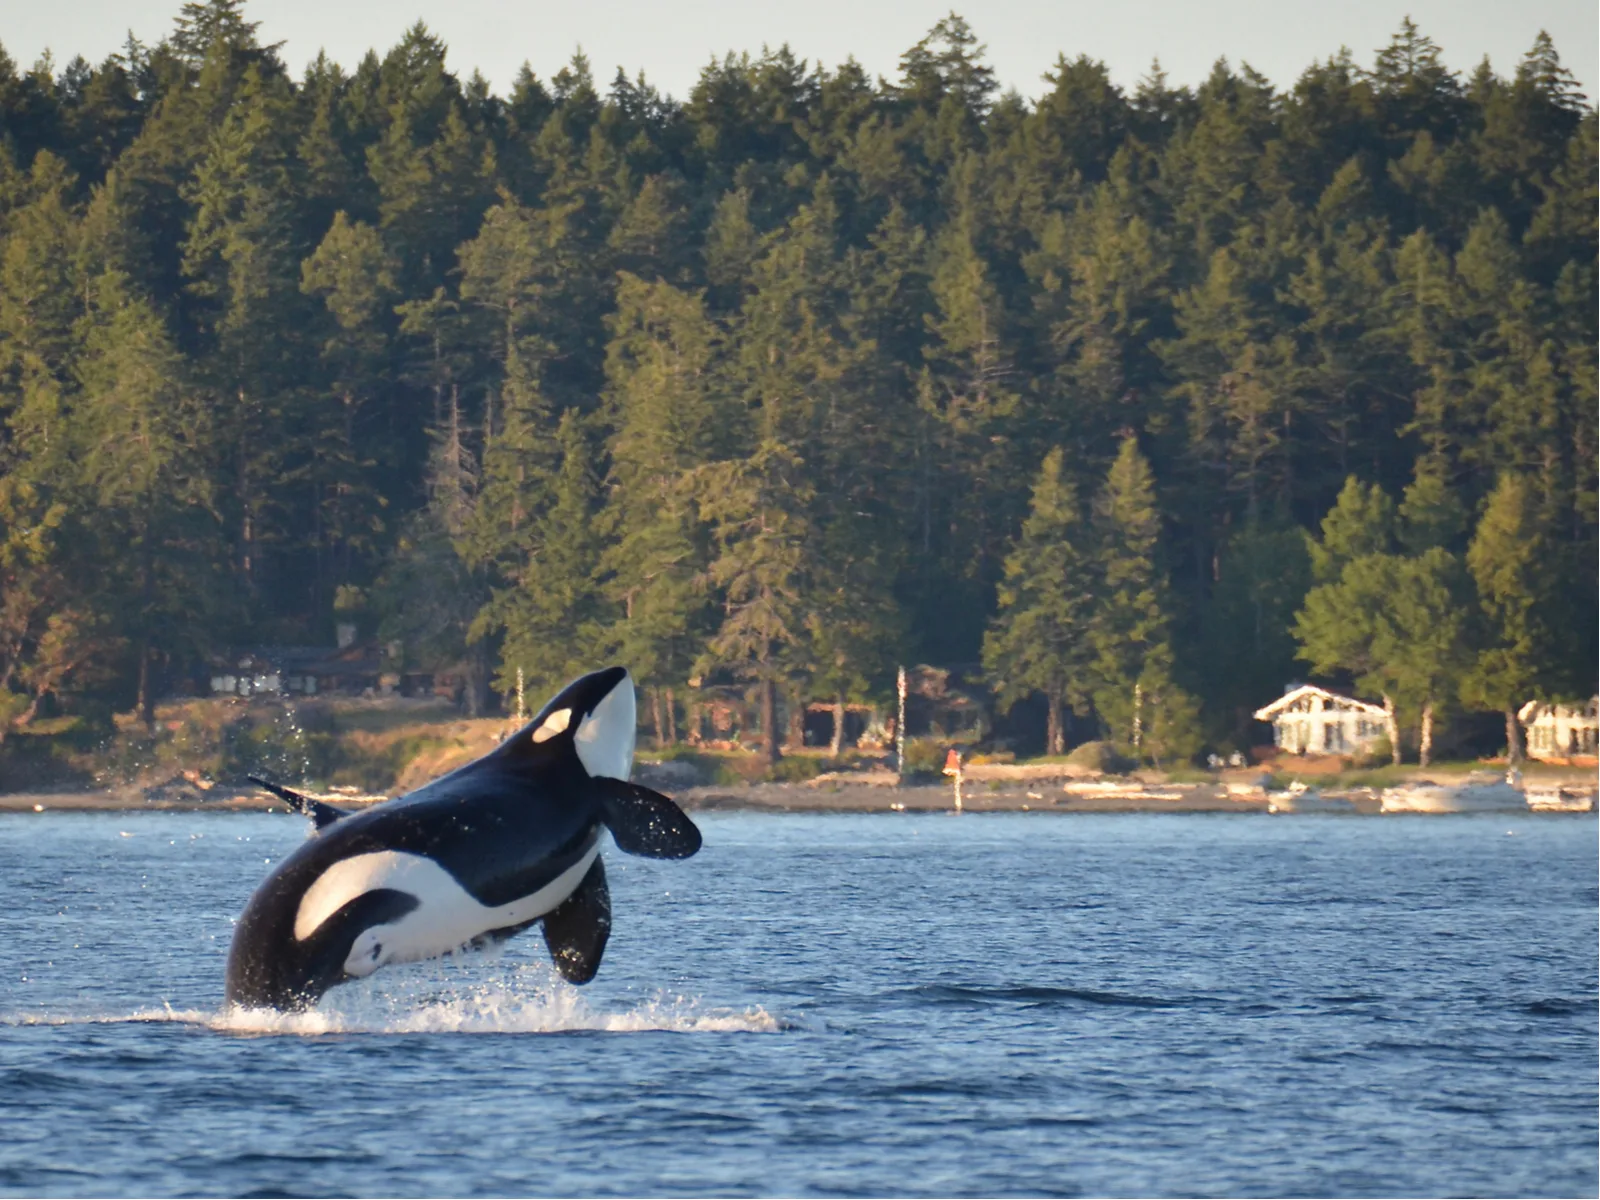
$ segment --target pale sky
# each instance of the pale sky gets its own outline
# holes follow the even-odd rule
[[[448,66],[463,78],[479,68],[501,95],[524,59],[546,80],[582,45],[603,89],[620,65],[681,100],[710,56],[788,43],[798,56],[832,66],[852,55],[871,73],[894,77],[898,56],[953,6],[984,41],[1002,84],[1033,98],[1045,89],[1039,78],[1061,52],[1103,59],[1117,82],[1130,88],[1157,57],[1174,83],[1199,83],[1219,55],[1246,62],[1281,86],[1288,86],[1307,65],[1347,45],[1366,66],[1408,13],[1442,48],[1449,66],[1466,74],[1487,54],[1497,72],[1507,76],[1543,27],[1593,103],[1600,56],[1600,9],[1595,0],[1153,0],[986,0],[981,4],[934,0],[688,0],[678,3],[621,0],[505,3],[494,0],[254,0],[247,8],[265,41],[283,41],[283,58],[297,74],[321,47],[349,70],[370,47],[382,52],[419,18],[449,45]],[[180,0],[8,0],[0,9],[0,43],[23,68],[49,48],[60,67],[76,53],[96,62],[120,46],[128,29],[149,43],[168,32]]]

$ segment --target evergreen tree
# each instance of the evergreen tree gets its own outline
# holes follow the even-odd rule
[[[660,282],[652,284],[625,274],[620,281],[607,363],[608,416],[615,429],[610,446],[612,467],[604,525],[610,543],[602,553],[603,586],[618,618],[606,637],[609,655],[628,663],[635,678],[657,695],[687,683],[712,622],[701,580],[707,568],[709,546],[694,509],[693,471],[719,458],[729,445],[728,406],[722,400],[716,360],[721,338],[704,313],[701,299]]]
[[[402,466],[401,432],[393,427],[396,414],[392,405],[386,415],[374,411],[386,384],[396,269],[375,229],[338,212],[319,246],[302,264],[301,291],[322,297],[328,319],[322,351],[327,391],[312,413],[313,430],[311,484],[317,490],[313,539],[317,555],[318,609],[337,587],[355,580],[358,562],[372,557],[384,528],[382,513],[388,502],[379,482],[379,474],[391,475]]]
[[[1300,608],[1311,585],[1311,566],[1305,534],[1280,509],[1229,530],[1217,553],[1214,579],[1200,618],[1198,643],[1192,651],[1197,676],[1207,681],[1207,726],[1220,742],[1229,742],[1242,749],[1250,744],[1254,711],[1260,707],[1262,697],[1271,695],[1296,674],[1296,646],[1292,633],[1294,613]]]
[[[400,640],[407,663],[436,670],[465,665],[467,677],[462,697],[469,717],[483,715],[489,682],[486,661],[481,645],[468,642],[473,622],[489,599],[482,571],[472,568],[462,551],[475,523],[479,479],[477,465],[467,445],[457,395],[452,391],[445,418],[434,431],[426,481],[428,500],[403,523],[393,553],[372,589],[380,619],[379,634],[387,641]]]
[[[707,581],[718,589],[723,610],[720,623],[706,645],[698,664],[701,671],[722,667],[756,684],[767,762],[776,763],[781,756],[777,712],[777,689],[797,654],[803,653],[804,617],[803,600],[808,524],[804,515],[812,497],[803,481],[804,463],[782,444],[765,438],[748,458],[711,463],[696,473],[698,512],[713,529],[714,554],[707,571]]]
[[[1419,759],[1425,767],[1431,759],[1436,709],[1457,695],[1468,652],[1469,581],[1460,559],[1443,543],[1458,536],[1460,511],[1436,475],[1423,471],[1409,489],[1399,513],[1401,539],[1414,554],[1394,553],[1395,521],[1393,505],[1377,487],[1364,489],[1352,479],[1324,522],[1321,543],[1311,543],[1314,586],[1296,617],[1295,632],[1303,658],[1318,672],[1347,672],[1355,676],[1358,687],[1381,696],[1388,716],[1392,756],[1398,765],[1401,753],[1397,710],[1401,705],[1419,717]]]
[[[184,197],[194,206],[183,251],[183,267],[207,344],[205,379],[212,388],[219,417],[216,432],[232,483],[225,505],[233,538],[236,576],[246,600],[260,600],[265,547],[286,538],[288,518],[278,486],[301,449],[283,431],[297,429],[296,393],[300,364],[299,247],[293,217],[288,83],[254,64],[245,70],[237,99],[211,138]]]
[[[1145,752],[1145,731],[1164,707],[1169,723],[1190,706],[1188,697],[1174,681],[1171,624],[1165,582],[1157,558],[1162,532],[1150,466],[1140,451],[1135,437],[1125,438],[1092,507],[1099,593],[1090,639],[1095,658],[1094,708],[1115,739],[1139,753]],[[1188,737],[1174,739],[1169,728],[1168,741],[1186,742]]]
[[[113,614],[118,637],[135,653],[137,709],[148,727],[154,724],[154,669],[183,663],[205,647],[217,604],[218,551],[209,466],[204,456],[209,440],[210,414],[186,376],[183,361],[158,315],[122,278],[110,274],[95,281],[91,309],[80,332],[84,349],[76,371],[82,391],[74,407],[76,450],[92,508],[84,517],[95,539],[104,612]]]
[[[1191,89],[1153,71],[1125,93],[1093,59],[1060,55],[1032,99],[999,90],[975,28],[951,13],[905,54],[893,82],[775,48],[714,58],[681,105],[630,67],[601,89],[581,54],[544,82],[525,69],[502,98],[422,24],[346,69],[322,54],[294,78],[241,0],[194,0],[166,40],[105,59],[0,63],[0,481],[18,548],[6,580],[7,710],[97,715],[135,695],[143,709],[213,647],[323,639],[338,588],[379,583],[372,602],[418,664],[466,672],[475,712],[503,651],[554,677],[571,666],[539,639],[571,628],[571,655],[612,652],[633,664],[672,739],[676,690],[711,668],[788,698],[791,733],[807,704],[881,701],[896,660],[969,663],[1033,602],[1003,567],[1029,526],[1028,476],[1058,447],[1062,488],[1097,502],[1085,524],[1098,587],[1090,702],[1114,735],[1165,762],[1194,746],[1195,705],[1172,680],[1193,680],[1209,737],[1236,745],[1258,733],[1247,717],[1288,672],[1291,646],[1419,721],[1468,707],[1592,695],[1600,534],[1596,113],[1543,33],[1510,73],[1459,72],[1412,22],[1364,61],[1344,50],[1310,65],[1286,92],[1224,60]],[[1529,571],[1511,529],[1538,544],[1539,586],[1514,582]],[[1111,493],[1144,495],[1132,526],[1111,519]],[[1131,437],[1148,457],[1140,486],[1124,458]],[[119,442],[153,446],[148,473]]]
[[[1523,750],[1516,713],[1523,702],[1549,689],[1548,665],[1559,656],[1559,640],[1550,626],[1549,563],[1552,549],[1526,482],[1515,474],[1503,474],[1480,519],[1466,559],[1476,585],[1485,625],[1477,658],[1464,684],[1464,696],[1471,703],[1504,713],[1508,755],[1512,762],[1520,761]]]
[[[594,521],[598,504],[598,484],[592,469],[593,452],[580,417],[570,410],[562,414],[553,441],[557,461],[547,487],[549,497],[542,511],[528,514],[531,531],[526,543],[528,548],[519,570],[503,572],[504,581],[477,619],[478,629],[496,628],[503,634],[496,687],[504,694],[514,690],[519,673],[537,691],[554,691],[569,679],[589,669],[591,649],[605,620],[594,584],[600,549]]]
[[[995,681],[997,697],[1005,709],[1029,694],[1043,693],[1047,704],[1046,752],[1055,756],[1065,752],[1064,707],[1083,713],[1089,708],[1095,653],[1091,638],[1098,600],[1096,568],[1073,486],[1065,476],[1063,451],[1057,447],[1046,456],[1033,489],[1030,513],[1015,547],[1005,562],[1005,580],[998,595],[998,611],[984,639],[984,667]]]

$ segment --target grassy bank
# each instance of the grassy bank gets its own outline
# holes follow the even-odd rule
[[[132,789],[161,793],[243,787],[250,773],[321,789],[341,787],[389,795],[407,791],[489,751],[515,724],[503,717],[467,720],[441,701],[324,697],[294,702],[277,699],[192,699],[160,705],[153,730],[129,715],[118,715],[107,729],[57,723],[11,738],[0,750],[0,792]],[[847,784],[857,770],[889,768],[888,756],[848,752],[838,760],[815,748],[791,751],[773,768],[753,749],[674,746],[656,750],[641,736],[638,775],[664,789],[806,783],[825,773]],[[1424,770],[1415,766],[1357,767],[1341,760],[1286,757],[1250,768],[1214,773],[1192,768],[1131,773],[1146,784],[1259,781],[1276,790],[1297,781],[1327,789],[1391,786],[1417,777],[1448,778],[1476,770],[1503,769],[1503,764],[1474,761],[1436,764]],[[939,738],[917,738],[908,743],[906,783],[938,783],[946,746]],[[1532,762],[1523,767],[1529,780],[1593,778],[1594,769]],[[1016,765],[1029,774],[1059,765],[1083,769],[1088,759],[1078,752],[1061,760],[1039,759]],[[1118,775],[1132,764],[1095,761]]]
[[[394,698],[369,699],[331,696],[308,700],[209,698],[160,704],[153,729],[129,714],[118,714],[108,728],[64,723],[39,726],[0,745],[0,792],[109,789],[174,789],[242,786],[251,773],[317,788],[343,787],[390,795],[410,790],[491,750],[516,724],[505,717],[466,719],[448,702]],[[677,746],[654,752],[641,738],[640,763],[657,765],[664,779],[734,787],[764,781],[802,782],[856,761],[854,753],[837,762],[814,750],[787,756],[773,769],[754,751]]]

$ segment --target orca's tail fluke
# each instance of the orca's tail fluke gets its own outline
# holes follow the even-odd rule
[[[271,782],[255,775],[246,775],[247,779],[288,803],[292,810],[310,816],[317,831],[348,815],[347,811],[328,804],[289,788]]]
[[[700,831],[676,803],[666,796],[637,784],[609,777],[593,777],[592,782],[597,791],[604,822],[611,831],[618,848],[627,853],[652,858],[677,859],[690,857],[700,849],[702,842]]]

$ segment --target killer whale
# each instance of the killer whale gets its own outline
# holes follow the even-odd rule
[[[228,1005],[252,1008],[304,1009],[339,983],[369,975],[384,965],[437,957],[461,948],[500,941],[540,922],[553,963],[566,980],[582,984],[595,976],[609,935],[612,910],[601,855],[601,828],[627,853],[662,858],[688,858],[701,846],[699,830],[669,798],[630,782],[636,716],[633,683],[622,666],[584,675],[560,690],[527,725],[488,754],[406,795],[352,814],[274,784],[266,786],[313,819],[314,834],[275,867],[250,897],[236,926],[227,962],[225,992]]]

